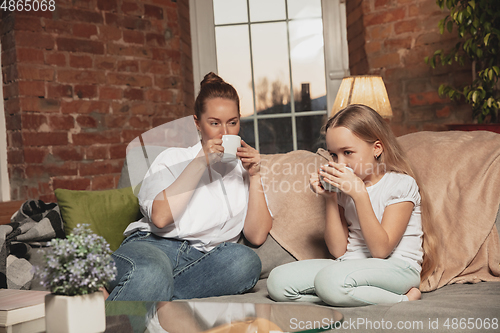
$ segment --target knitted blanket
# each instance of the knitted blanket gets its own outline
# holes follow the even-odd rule
[[[32,267],[27,259],[33,246],[43,246],[44,243],[55,237],[65,237],[62,221],[58,205],[54,203],[47,204],[40,200],[29,200],[22,204],[20,208],[11,218],[10,224],[0,226],[0,288],[19,289],[29,289],[33,275]]]
[[[419,286],[422,291],[431,291],[448,284],[459,283],[474,283],[482,281],[500,281],[500,244],[495,221],[500,202],[500,134],[482,131],[466,132],[448,131],[450,132],[420,132],[400,137],[398,141],[406,152],[422,188],[427,192],[432,222],[439,242],[437,256],[438,266],[435,272]]]

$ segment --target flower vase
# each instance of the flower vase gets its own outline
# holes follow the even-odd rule
[[[84,295],[68,296],[52,294],[45,295],[45,312],[46,332],[49,333],[89,333],[104,332],[106,328],[105,313],[105,302],[103,292],[93,292],[95,293]]]

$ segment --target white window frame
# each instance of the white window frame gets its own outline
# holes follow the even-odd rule
[[[337,93],[343,78],[349,75],[348,53],[346,19],[346,9],[345,0],[321,0],[323,17],[325,70],[327,97],[327,114],[332,109],[335,97]],[[214,18],[213,11],[213,0],[189,0],[192,50],[194,84],[195,96],[199,93],[199,83],[202,81],[205,74],[211,71],[217,73],[217,62]],[[295,125],[293,127],[293,138],[294,145],[293,149],[297,150]],[[255,138],[256,149],[260,149],[257,132]],[[279,118],[266,115],[266,118]],[[256,133],[258,128],[254,126]],[[292,121],[296,118],[292,116]],[[258,118],[254,118],[255,123]]]
[[[7,151],[7,137],[5,115],[3,97],[3,73],[0,80],[0,202],[10,201],[10,185],[8,172]],[[1,72],[1,56],[0,59],[0,74]],[[0,42],[0,52],[2,47]]]

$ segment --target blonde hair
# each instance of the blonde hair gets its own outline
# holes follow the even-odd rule
[[[351,104],[340,111],[328,120],[323,130],[327,132],[329,128],[344,127],[348,129],[354,134],[364,141],[371,144],[380,141],[383,147],[383,151],[377,158],[377,162],[379,166],[384,166],[385,171],[391,171],[406,174],[414,178],[419,186],[421,199],[423,240],[423,244],[424,256],[422,266],[421,281],[423,281],[433,273],[437,265],[436,258],[437,239],[436,239],[425,191],[412,169],[405,154],[393,133],[388,123],[374,110],[367,106],[359,104]]]

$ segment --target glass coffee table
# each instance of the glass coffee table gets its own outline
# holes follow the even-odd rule
[[[269,304],[200,302],[195,301],[151,302],[142,302],[106,301],[106,307],[107,333],[124,332],[141,333],[145,332],[194,333],[198,332],[209,333],[244,333],[248,332],[257,333],[300,332],[307,333],[332,331],[341,327],[343,320],[343,315],[337,310],[328,307],[307,303],[273,303]]]

